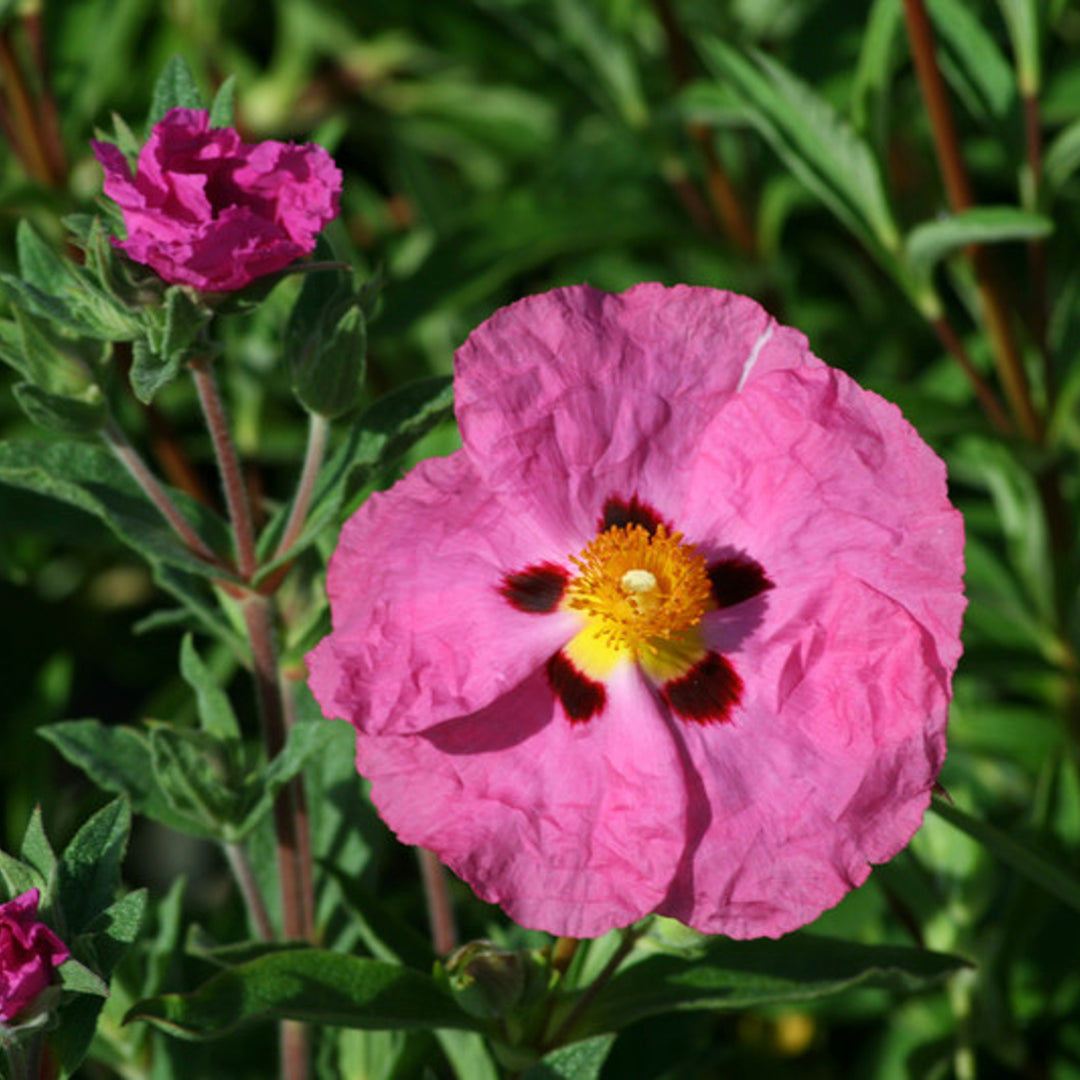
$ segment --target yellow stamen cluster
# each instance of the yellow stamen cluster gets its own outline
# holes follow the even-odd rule
[[[704,556],[679,533],[670,534],[662,524],[651,533],[639,524],[610,527],[589,544],[578,557],[570,557],[578,572],[567,587],[566,605],[587,615],[597,643],[618,653],[656,654],[666,642],[697,626],[711,602],[711,589]]]

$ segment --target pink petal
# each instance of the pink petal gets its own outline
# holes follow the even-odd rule
[[[596,509],[612,493],[637,494],[658,506],[678,504],[689,477],[688,467],[704,428],[742,379],[779,365],[820,367],[799,333],[777,326],[759,305],[745,298],[711,289],[645,284],[617,296],[579,285],[524,299],[497,312],[471,335],[456,356],[456,400],[464,444],[491,489],[529,498],[554,531],[570,537],[594,529]]]
[[[372,797],[381,814],[403,842],[430,848],[486,900],[500,904],[521,926],[586,938],[639,919],[663,899],[684,846],[686,795],[678,749],[652,695],[632,667],[611,683],[609,709],[586,724],[571,724],[562,717],[541,674],[533,675],[488,708],[413,736],[358,736],[358,769],[373,780]]]
[[[580,627],[578,616],[568,613],[534,614],[516,609],[501,592],[506,578],[537,558],[565,562],[565,552],[545,537],[516,506],[501,503],[483,487],[464,453],[424,462],[389,491],[372,496],[346,525],[330,566],[328,584],[335,630],[308,658],[312,687],[327,715],[345,717],[367,732],[416,732],[447,719],[471,714],[496,700],[544,664]]]
[[[729,724],[704,728],[688,723],[679,729],[701,787],[690,812],[696,839],[687,872],[679,875],[661,911],[706,932],[737,937],[778,936],[811,921],[869,875],[870,863],[888,860],[907,843],[920,824],[945,753],[945,730],[950,670],[937,661],[931,636],[898,604],[846,574],[840,572],[830,581],[777,589],[749,602],[763,607],[758,628],[736,645],[729,641],[727,656],[746,681],[744,697]]]

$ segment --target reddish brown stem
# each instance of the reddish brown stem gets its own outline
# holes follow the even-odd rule
[[[697,147],[705,167],[706,187],[716,219],[726,234],[745,255],[754,256],[757,246],[755,233],[738,193],[724,169],[716,152],[711,131],[707,125],[693,124],[687,126],[688,134]],[[680,89],[690,81],[692,68],[689,49],[670,0],[654,0],[654,7],[664,30],[670,67],[675,84]]]
[[[433,947],[438,956],[445,956],[457,946],[457,937],[445,868],[431,851],[420,848],[418,854],[423,884],[427,904]]]
[[[56,185],[49,158],[40,136],[40,128],[31,94],[11,41],[12,25],[0,32],[0,77],[4,90],[6,128],[10,133],[12,148],[31,177],[48,186]]]
[[[975,367],[962,343],[943,315],[930,323],[944,346],[956,360],[971,383],[975,393],[991,423],[1001,432],[1007,435],[1013,432],[1013,424],[988,383]]]
[[[963,212],[976,204],[964,162],[944,82],[937,62],[932,28],[923,0],[904,0],[905,15],[915,68],[930,121],[936,153],[950,204],[954,212]],[[1024,434],[1033,442],[1040,443],[1044,434],[1042,422],[1034,410],[1027,379],[1007,311],[1004,294],[993,267],[990,255],[985,247],[973,245],[967,249],[974,268],[977,288],[989,338],[993,347],[997,368],[1006,396]]]
[[[196,358],[190,365],[217,459],[236,546],[239,573],[245,581],[250,582],[254,576],[257,568],[253,518],[242,471],[211,365],[205,358]]]

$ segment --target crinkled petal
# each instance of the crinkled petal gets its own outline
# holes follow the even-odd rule
[[[677,504],[689,477],[688,467],[703,431],[725,399],[743,382],[780,367],[821,367],[799,333],[777,325],[759,305],[749,299],[712,289],[643,284],[617,296],[583,286],[555,290],[502,308],[471,335],[456,357],[456,401],[463,442],[492,490],[528,494],[554,531],[570,537],[595,530],[595,512],[612,491]]]
[[[7,1022],[32,1004],[38,996],[51,982],[53,969],[69,957],[69,950],[50,928],[37,920],[39,890],[33,889],[0,906],[0,1022]]]
[[[527,516],[486,491],[467,456],[460,453],[424,462],[389,491],[372,496],[346,525],[329,569],[328,585],[335,630],[308,658],[312,687],[327,715],[346,718],[368,733],[420,731],[440,721],[473,713],[501,697],[547,661],[581,626],[578,616],[564,611],[538,615],[517,610],[500,592],[506,577],[539,560],[562,561],[565,554],[532,526]]]
[[[897,601],[934,637],[942,664],[953,670],[960,654],[959,629],[962,614],[963,518],[948,502],[944,465],[890,403],[861,388],[841,372],[823,367],[799,371],[778,371],[761,378],[728,401],[704,435],[678,519],[681,528],[709,557],[730,548],[756,559],[781,595],[785,588],[841,574],[852,575]]]
[[[541,673],[537,672],[485,710],[411,736],[358,737],[358,769],[373,780],[372,797],[380,813],[403,842],[431,849],[486,900],[500,904],[521,926],[577,937],[593,937],[642,917],[663,899],[685,844],[686,796],[676,744],[655,700],[632,666],[610,684],[607,710],[586,724],[571,724],[562,716]]]
[[[898,604],[851,576],[839,572],[831,582],[775,590],[748,603],[759,606],[757,629],[733,638],[714,622],[710,634],[745,680],[744,698],[729,724],[713,728],[686,724],[680,729],[691,765],[688,786],[693,794],[687,833],[696,838],[660,911],[704,931],[739,938],[781,935],[810,921],[867,878],[871,863],[887,860],[903,847],[919,826],[945,753],[945,727],[951,670],[940,664],[931,635]]]

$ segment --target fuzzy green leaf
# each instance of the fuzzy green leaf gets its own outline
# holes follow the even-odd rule
[[[124,1021],[144,1020],[177,1036],[196,1039],[220,1036],[253,1021],[290,1019],[346,1027],[372,1029],[446,1028],[475,1029],[478,1024],[459,1009],[432,977],[393,964],[314,949],[285,950],[217,974],[193,993],[165,995],[140,1001],[129,1012]]]
[[[129,798],[133,810],[181,832],[209,839],[217,834],[194,818],[176,812],[155,783],[149,737],[144,730],[121,725],[105,725],[93,718],[61,722],[38,728],[38,733],[49,742],[70,762],[85,772],[90,779],[102,789]]]
[[[118,887],[120,866],[127,844],[131,823],[131,812],[128,802],[121,798],[108,804],[95,814],[78,830],[61,855],[58,867],[58,897],[69,931],[77,934],[85,931],[89,924],[111,905]]]
[[[47,882],[52,878],[57,868],[57,859],[50,842],[44,830],[40,806],[35,806],[24,834],[20,852],[21,860],[39,872]]]
[[[234,126],[234,112],[236,85],[236,75],[230,75],[222,83],[216,93],[210,108],[210,127],[215,128],[230,127]]]
[[[152,563],[167,563],[202,576],[228,576],[195,557],[175,535],[119,462],[103,448],[88,443],[63,441],[46,444],[29,440],[10,440],[0,444],[0,481],[37,492],[77,506],[102,520],[123,541]],[[170,492],[172,497],[191,522],[196,522],[200,533],[225,547],[227,531],[222,520],[200,504],[177,492]]]
[[[1009,206],[985,206],[967,210],[916,226],[907,236],[905,245],[909,261],[918,272],[925,274],[940,260],[970,244],[982,244],[1039,238],[1049,236],[1054,229],[1053,221],[1045,216]]]
[[[578,1037],[617,1030],[641,1018],[671,1011],[703,1009],[730,1011],[757,1006],[818,999],[857,987],[913,992],[936,984],[968,963],[959,957],[910,948],[862,945],[798,932],[778,941],[710,939],[700,957],[655,956],[642,960],[615,977],[599,994],[573,1033]]]
[[[191,634],[186,634],[183,639],[181,647],[180,668],[182,677],[195,692],[197,700],[197,708],[202,730],[217,738],[225,740],[239,740],[240,728],[228,697],[214,675],[198,655]]]
[[[190,67],[185,59],[179,55],[174,55],[166,64],[161,73],[154,88],[147,124],[147,131],[157,123],[173,108],[204,109],[205,105],[202,96]]]
[[[93,387],[89,388],[87,401],[49,392],[30,382],[18,382],[12,388],[14,396],[20,407],[31,421],[41,427],[67,435],[90,435],[104,428],[107,422],[107,404],[103,396]]]
[[[550,1052],[539,1062],[522,1074],[521,1080],[598,1080],[604,1063],[615,1041],[614,1035],[599,1035],[582,1041],[573,1043]]]

